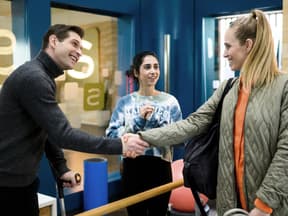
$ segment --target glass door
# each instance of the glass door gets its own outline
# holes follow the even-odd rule
[[[57,99],[61,108],[70,121],[72,126],[79,129],[98,136],[103,136],[107,127],[115,104],[118,97],[118,87],[122,84],[120,72],[117,70],[118,66],[117,57],[118,59],[117,40],[117,23],[118,19],[114,17],[99,15],[85,12],[56,8],[51,8],[51,25],[60,23],[81,26],[85,31],[85,35],[83,39],[83,54],[73,70],[65,71],[64,75],[56,79],[57,85]],[[79,172],[84,178],[83,171],[83,161],[88,158],[103,157],[108,158],[108,173],[119,172],[119,166],[120,156],[108,155],[102,155],[90,154],[69,150],[64,150],[65,156],[67,160],[67,165],[73,170]],[[84,189],[82,184],[79,188],[73,189],[73,192]]]

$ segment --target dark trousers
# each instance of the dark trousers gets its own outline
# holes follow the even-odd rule
[[[128,158],[123,159],[123,164],[122,179],[123,183],[124,195],[127,197],[164,184],[171,182],[172,178],[171,163],[163,160],[159,157],[147,156],[140,156],[134,159]],[[131,216],[165,216],[166,214],[171,192],[168,192],[163,194],[139,203],[135,204],[131,206],[127,207],[128,215]]]
[[[18,216],[22,215],[33,216],[39,216],[39,210],[37,193],[39,185],[39,179],[37,178],[32,184],[24,187],[0,187],[0,200],[1,212],[5,212],[9,214],[9,216]]]

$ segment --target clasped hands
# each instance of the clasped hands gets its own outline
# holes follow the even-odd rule
[[[123,156],[128,157],[134,158],[138,156],[143,154],[146,149],[150,147],[148,143],[141,139],[140,135],[136,134],[128,133],[126,134],[124,134],[121,138],[123,149]]]

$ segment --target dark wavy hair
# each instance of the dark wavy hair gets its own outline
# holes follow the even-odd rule
[[[129,77],[133,77],[134,80],[138,83],[139,83],[138,79],[139,78],[135,76],[134,72],[135,70],[136,74],[139,74],[140,71],[139,71],[141,64],[142,66],[143,61],[146,56],[154,56],[159,62],[158,57],[154,52],[150,51],[142,51],[134,56],[132,64],[130,67],[130,69],[126,71],[126,75]]]

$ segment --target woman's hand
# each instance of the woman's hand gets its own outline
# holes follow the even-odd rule
[[[148,149],[149,145],[149,144],[143,140],[141,138],[138,134],[126,133],[121,138],[123,149],[123,156],[127,157],[131,157],[134,158],[138,156],[143,154],[147,147]]]
[[[150,105],[143,105],[140,109],[140,115],[142,118],[147,120],[148,119],[149,119],[152,114],[154,110],[154,107]]]

